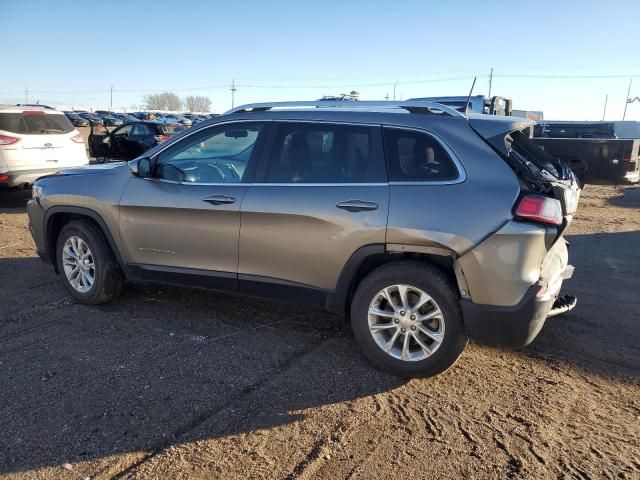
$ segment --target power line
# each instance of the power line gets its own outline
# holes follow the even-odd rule
[[[558,75],[536,74],[493,74],[494,77],[512,78],[555,79],[591,79],[624,78],[640,78],[640,74],[628,74],[624,75],[620,74],[600,75]]]

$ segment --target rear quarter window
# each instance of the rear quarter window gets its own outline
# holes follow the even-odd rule
[[[423,132],[394,128],[384,128],[384,142],[389,180],[393,182],[416,182],[451,181],[459,178],[460,173],[449,153],[435,137]]]
[[[0,130],[20,134],[46,135],[55,134],[65,134],[73,131],[74,127],[64,114],[54,114],[19,112],[0,112]]]

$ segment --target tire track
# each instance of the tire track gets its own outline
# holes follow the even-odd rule
[[[330,338],[324,337],[292,355],[276,375],[271,375],[243,389],[237,394],[228,398],[224,404],[211,409],[197,416],[182,428],[167,436],[168,440],[164,441],[147,454],[143,458],[112,476],[113,480],[135,477],[140,467],[161,454],[174,444],[206,422],[215,417],[230,418],[229,411],[232,407],[238,408],[238,399],[245,399],[249,396],[268,385],[279,380],[287,375],[293,367],[314,353],[328,342],[333,340],[341,334],[338,332]],[[299,469],[302,473],[306,467],[303,465]],[[323,445],[317,445],[314,449],[321,449]],[[309,463],[314,456],[310,454]]]

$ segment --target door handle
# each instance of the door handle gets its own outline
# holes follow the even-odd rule
[[[203,201],[211,204],[214,205],[232,204],[235,203],[235,198],[230,196],[224,195],[212,195],[212,196],[204,198]]]
[[[371,202],[362,200],[358,200],[354,199],[354,200],[345,201],[337,203],[335,207],[342,209],[352,212],[364,211],[375,210],[378,208],[378,204]]]

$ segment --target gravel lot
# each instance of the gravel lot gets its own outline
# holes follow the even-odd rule
[[[131,286],[117,302],[95,308],[72,303],[50,268],[36,258],[24,208],[29,192],[0,192],[0,477],[8,479],[70,478],[389,478],[640,478],[640,187],[618,188],[589,185],[569,235],[575,274],[564,290],[579,296],[579,306],[571,313],[549,321],[533,345],[518,351],[503,351],[470,344],[456,366],[437,378],[405,381],[373,369],[358,350],[351,334],[336,327],[336,317],[292,306],[196,290]]]

